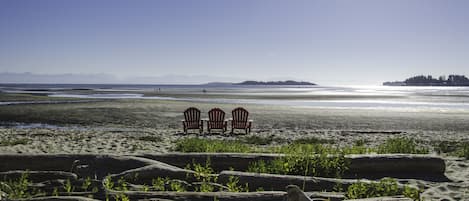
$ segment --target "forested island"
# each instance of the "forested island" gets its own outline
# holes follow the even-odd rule
[[[266,82],[260,81],[245,81],[240,83],[236,83],[236,85],[316,85],[316,84],[309,82],[301,81],[301,82],[290,80],[286,80],[288,81],[270,81]]]
[[[445,76],[439,76],[438,79],[434,78],[430,75],[427,76],[421,75],[417,76],[415,76],[407,79],[404,81],[384,82],[383,85],[388,86],[469,86],[469,80],[466,76],[462,75],[449,75],[447,79]]]

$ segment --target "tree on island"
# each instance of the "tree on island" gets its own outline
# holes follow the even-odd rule
[[[439,76],[438,80],[434,78],[430,75],[426,76],[422,75],[418,75],[420,76],[416,76],[409,78],[402,82],[387,82],[383,83],[383,85],[392,86],[398,86],[396,85],[405,86],[469,86],[469,80],[466,76],[462,75],[449,75],[447,80],[445,76]]]

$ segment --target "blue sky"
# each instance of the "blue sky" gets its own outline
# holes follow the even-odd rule
[[[469,75],[469,1],[459,0],[366,0],[320,1],[232,0],[140,0],[136,1],[50,0],[1,0],[0,5],[0,72],[29,72],[43,74],[61,74],[65,73],[88,74],[111,74],[119,77],[176,75],[225,77],[264,80],[291,78],[326,84],[378,84],[383,81],[398,80],[420,74],[446,75],[455,73]]]

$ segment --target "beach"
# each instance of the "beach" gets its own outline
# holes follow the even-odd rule
[[[149,97],[158,93],[160,98],[113,98],[106,96],[95,98],[87,96],[78,98],[69,96],[49,96],[25,93],[1,93],[2,102],[25,102],[0,106],[0,143],[0,154],[110,154],[125,155],[167,153],[174,152],[174,145],[177,140],[188,138],[196,138],[226,140],[235,140],[252,136],[275,139],[265,146],[276,146],[304,138],[314,138],[326,140],[335,146],[344,147],[360,142],[369,147],[376,147],[388,139],[400,137],[412,138],[421,146],[429,149],[429,155],[443,157],[446,164],[446,176],[452,181],[448,182],[435,182],[407,179],[400,181],[424,188],[423,197],[427,200],[469,200],[469,159],[459,158],[447,153],[443,153],[437,148],[444,143],[451,145],[469,141],[469,111],[463,108],[419,107],[363,107],[321,106],[281,104],[276,102],[285,98],[299,100],[298,95],[308,100],[315,99],[354,100],[397,100],[405,98],[394,95],[346,95],[330,94],[319,96],[297,94],[289,98],[282,94],[256,94],[230,93],[231,96],[223,95],[223,90],[210,94],[181,92],[176,90],[164,93],[145,90],[142,94]],[[253,121],[253,129],[249,135],[239,131],[235,134],[225,133],[208,134],[205,127],[202,134],[195,133],[184,134],[182,128],[183,111],[189,107],[198,107],[202,112],[202,118],[206,118],[208,110],[215,107],[220,108],[226,112],[227,118],[231,117],[231,110],[241,105],[250,112],[249,116]],[[95,92],[66,90],[60,93],[87,95]],[[234,103],[241,98],[243,100],[261,100],[254,103]],[[265,104],[262,100],[277,101],[273,104]],[[219,96],[223,97],[223,101],[206,101],[205,99],[218,100]],[[434,102],[440,101],[441,97],[433,96]],[[120,92],[122,94],[129,94],[130,91]],[[174,100],[167,97],[183,99]],[[453,99],[457,103],[466,104]],[[410,97],[415,99],[423,97]]]

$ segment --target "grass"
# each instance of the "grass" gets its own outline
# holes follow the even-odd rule
[[[309,137],[307,138],[302,138],[294,140],[293,143],[302,144],[334,144],[335,142],[335,140],[328,139],[324,139],[313,137]]]
[[[434,146],[435,151],[440,154],[443,153],[453,156],[469,159],[469,142],[457,142],[445,141],[441,141],[439,142],[435,142],[433,146]]]
[[[469,142],[466,142],[462,144],[461,148],[457,151],[456,150],[457,156],[467,158],[465,159],[469,159]]]
[[[397,181],[393,179],[389,178],[385,178],[376,183],[369,183],[361,182],[355,183],[349,186],[346,193],[346,197],[349,199],[358,199],[375,197],[390,196],[403,195],[417,201],[420,200],[420,192],[418,189],[407,186],[404,186],[404,188],[399,188]]]
[[[13,139],[11,140],[4,140],[0,141],[0,146],[10,146],[21,145],[25,145],[31,142],[30,141],[29,139]]]
[[[428,154],[429,152],[428,148],[418,146],[416,142],[413,139],[404,137],[400,137],[396,138],[391,138],[387,140],[383,143],[377,147],[377,153],[380,154],[398,153],[411,154]]]
[[[5,181],[5,179],[1,180],[0,181],[0,192],[5,192],[8,196],[9,199],[19,199],[30,198],[34,196],[43,195],[45,195],[45,193],[36,188],[30,187],[32,183],[29,179],[29,175],[28,172],[24,172],[18,179]]]
[[[341,149],[336,148],[328,145],[312,144],[300,144],[296,143],[291,145],[282,146],[273,151],[273,152],[286,154],[284,157],[277,158],[271,161],[258,161],[250,164],[247,172],[297,175],[331,177],[340,178],[348,168],[348,163]]]
[[[272,135],[268,137],[264,137],[253,135],[251,136],[247,136],[240,139],[241,142],[249,144],[260,145],[268,145],[274,143],[285,143],[286,141],[287,140],[283,138],[279,138]]]
[[[251,164],[247,170],[250,172],[297,175],[331,177],[340,178],[348,168],[348,162],[344,156],[348,154],[363,154],[376,152],[381,154],[390,153],[424,154],[428,153],[428,149],[418,146],[414,140],[409,138],[390,138],[375,149],[367,147],[364,142],[358,142],[351,146],[345,147],[339,147],[329,144],[320,144],[323,143],[330,143],[334,141],[312,138],[308,138],[297,140],[288,145],[264,147],[248,145],[244,140],[237,140],[227,141],[198,138],[187,138],[176,141],[175,151],[188,152],[225,152],[248,153],[254,152],[267,153],[276,153],[285,154],[285,156],[269,161],[258,161]],[[252,144],[265,144],[272,141],[266,141],[262,138],[249,137]]]
[[[237,141],[232,141],[214,140],[198,138],[187,138],[178,140],[175,144],[174,151],[185,152],[227,152],[246,153],[254,151],[253,147],[248,145],[248,144]]]

